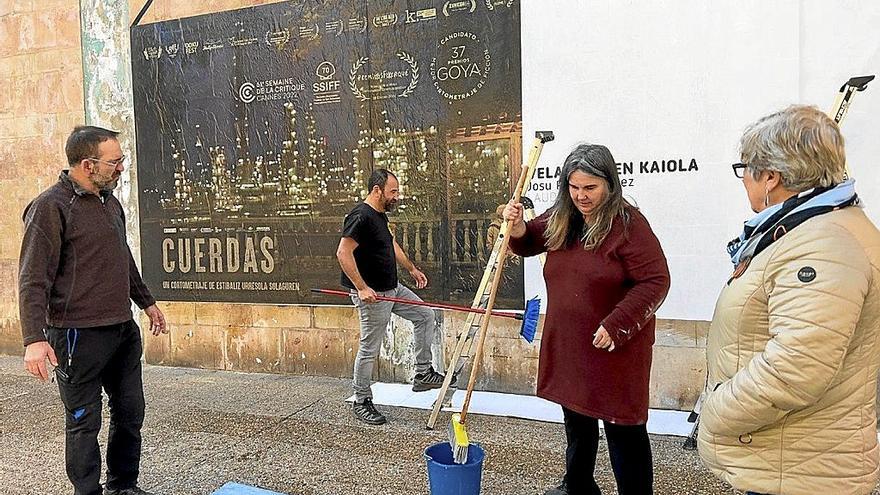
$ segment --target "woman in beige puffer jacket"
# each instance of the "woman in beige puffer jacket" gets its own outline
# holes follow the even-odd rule
[[[875,403],[880,352],[880,233],[861,209],[852,180],[846,180],[843,140],[836,125],[824,113],[812,107],[795,106],[763,118],[748,129],[741,140],[742,164],[734,164],[734,172],[741,176],[756,217],[746,223],[744,234],[727,246],[736,270],[718,300],[707,340],[708,381],[702,409],[698,445],[702,460],[714,473],[740,490],[775,495],[813,495],[870,494],[878,478],[878,444]]]

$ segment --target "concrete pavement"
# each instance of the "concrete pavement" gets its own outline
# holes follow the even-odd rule
[[[445,427],[432,432],[424,429],[427,411],[383,406],[390,423],[376,428],[356,421],[344,400],[350,393],[349,381],[331,378],[238,373],[146,366],[144,376],[147,398],[147,410],[140,486],[160,494],[207,495],[231,481],[292,495],[382,494],[395,495],[428,494],[427,471],[422,452],[428,446],[446,439]],[[19,357],[0,357],[0,493],[6,495],[72,493],[64,472],[62,408],[55,385],[42,384],[25,374]],[[564,435],[562,425],[517,419],[474,415],[469,423],[469,432],[487,451],[483,475],[483,494],[539,494],[557,482],[563,473]],[[702,467],[695,453],[682,450],[680,437],[652,436],[655,462],[656,494],[736,494]],[[613,479],[603,442],[596,470],[604,493],[614,493]],[[102,431],[102,446],[106,440],[106,427]]]

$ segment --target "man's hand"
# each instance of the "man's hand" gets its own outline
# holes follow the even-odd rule
[[[154,304],[144,309],[144,311],[150,320],[150,330],[153,335],[157,336],[161,333],[167,334],[169,332],[164,315],[160,309]]]
[[[47,341],[40,341],[29,344],[26,348],[24,359],[25,367],[27,371],[44,382],[48,379],[49,373],[46,364],[47,359],[52,366],[57,367],[58,365],[57,358],[54,351]]]
[[[594,347],[602,349],[606,349],[610,352],[614,350],[615,346],[609,334],[605,328],[601,324],[599,328],[594,334],[594,338],[593,343]]]
[[[422,289],[426,287],[428,282],[427,277],[417,267],[413,266],[413,268],[409,272],[416,284],[416,288]]]
[[[376,296],[377,296],[376,292],[370,287],[366,287],[365,289],[358,289],[357,294],[359,299],[364,302],[370,304],[377,302]]]

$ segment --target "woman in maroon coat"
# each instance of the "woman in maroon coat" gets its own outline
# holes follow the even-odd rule
[[[544,272],[548,303],[541,344],[537,395],[562,405],[567,439],[566,474],[560,486],[547,491],[545,495],[601,493],[593,477],[598,445],[598,419],[603,421],[619,495],[652,494],[653,474],[651,450],[646,428],[655,313],[669,290],[669,275],[665,256],[645,217],[623,198],[615,162],[607,147],[587,144],[576,147],[566,159],[559,178],[559,192],[553,207],[533,221],[522,223],[522,204],[507,204],[503,216],[511,222],[511,249],[524,257],[548,252]]]

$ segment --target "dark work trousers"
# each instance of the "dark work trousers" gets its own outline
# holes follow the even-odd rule
[[[649,495],[653,493],[653,473],[651,448],[646,425],[625,426],[604,422],[605,431],[612,468],[617,485],[619,495]],[[601,492],[594,478],[599,436],[598,420],[575,412],[563,407],[564,418],[567,440],[565,481],[570,495],[599,495]]]
[[[109,399],[110,421],[106,454],[107,472],[106,488],[113,490],[129,488],[137,485],[141,447],[141,430],[144,418],[144,400],[141,363],[142,341],[137,324],[133,320],[124,323],[102,327],[74,329],[49,327],[46,332],[48,341],[55,351],[59,365],[56,372],[62,402],[65,408],[66,470],[75,490],[75,495],[98,495],[102,493],[100,483],[101,460],[98,436],[102,420],[102,387]]]

